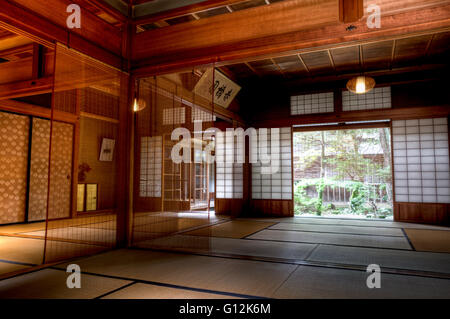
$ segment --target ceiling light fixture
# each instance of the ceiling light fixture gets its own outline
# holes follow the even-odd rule
[[[355,77],[351,79],[348,81],[346,86],[348,90],[354,93],[359,94],[364,94],[370,91],[374,88],[376,83],[374,79],[371,77],[365,76],[361,76]]]

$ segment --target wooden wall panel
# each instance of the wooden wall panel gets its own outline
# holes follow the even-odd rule
[[[399,221],[419,223],[433,224],[440,225],[450,225],[450,204],[424,203],[398,203],[398,202],[394,204],[394,217],[395,221]]]
[[[250,200],[250,212],[251,216],[260,216],[281,217],[294,217],[293,200]]]
[[[244,214],[244,200],[242,199],[228,199],[216,198],[215,203],[215,210],[216,214],[221,215],[225,215],[233,217],[236,217]]]
[[[189,211],[190,209],[190,205],[189,201],[173,201],[165,200],[164,203],[164,211],[166,212],[170,212]]]
[[[115,151],[113,162],[103,162],[99,161],[100,150],[103,138],[115,139],[117,144],[118,132],[117,124],[84,117],[80,117],[80,140],[79,163],[80,165],[84,163],[88,164],[92,170],[86,174],[86,180],[82,183],[93,183],[98,184],[98,210],[112,209],[116,208],[116,168],[117,148]]]
[[[146,197],[147,198],[141,197],[139,196],[139,192],[135,191],[133,203],[134,205],[134,212],[157,212],[161,211],[161,198],[151,197],[152,198]]]

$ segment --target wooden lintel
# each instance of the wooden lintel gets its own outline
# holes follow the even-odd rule
[[[0,110],[18,113],[28,115],[40,117],[48,119],[52,118],[51,117],[51,109],[33,105],[26,103],[13,100],[2,100],[0,104]],[[76,123],[79,118],[77,115],[70,113],[57,110],[54,110],[53,115],[53,119],[61,122],[72,123]]]
[[[10,83],[0,84],[0,100],[16,98],[26,96],[42,94],[47,93],[51,93],[53,81],[52,77],[43,77],[45,78],[32,79],[24,81]]]
[[[305,124],[331,123],[342,122],[365,121],[384,120],[388,119],[395,120],[403,120],[425,118],[446,117],[450,115],[450,105],[443,105],[439,106],[430,106],[422,107],[402,108],[384,109],[342,112],[339,114],[331,113],[303,116],[293,116],[263,120],[251,124],[255,127],[265,127],[269,128],[274,127],[282,127]]]

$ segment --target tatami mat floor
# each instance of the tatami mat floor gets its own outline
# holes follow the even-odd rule
[[[111,251],[74,261],[83,271],[81,289],[68,289],[66,285],[67,273],[65,264],[0,281],[0,298],[140,298],[190,298],[195,299],[220,298],[450,298],[450,254],[448,250],[450,228],[385,221],[373,221],[334,219],[296,218],[278,219],[264,218],[260,219],[238,219],[158,238],[138,242],[136,248]],[[382,270],[381,289],[368,289],[366,285],[367,274],[366,267],[370,264],[379,264]],[[0,259],[0,268],[15,266],[3,265]],[[46,289],[37,289],[41,284]]]

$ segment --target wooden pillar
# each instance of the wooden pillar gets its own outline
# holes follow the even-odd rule
[[[133,77],[122,74],[120,81],[121,91],[120,91],[119,114],[118,140],[117,159],[116,208],[117,223],[116,236],[116,247],[125,247],[129,245],[131,241],[131,224],[133,215],[132,202],[132,189],[133,187],[131,174],[133,161],[131,152],[134,151],[132,144],[133,131],[134,127],[134,116],[132,106],[134,95],[135,85]],[[122,51],[123,61],[122,69],[126,72],[130,72],[131,38],[131,34],[135,31],[135,27],[130,23],[126,23],[125,29],[122,33]]]

